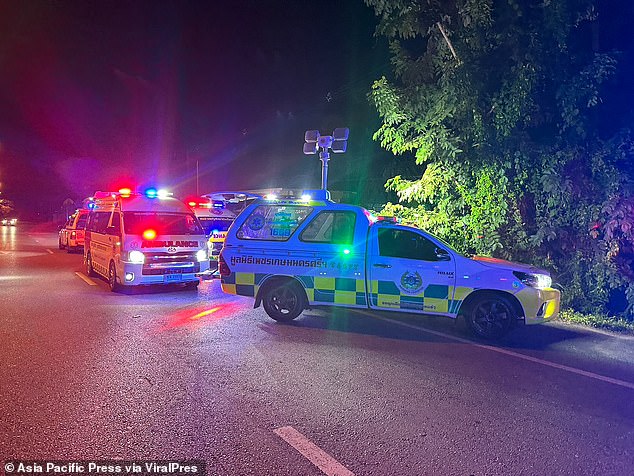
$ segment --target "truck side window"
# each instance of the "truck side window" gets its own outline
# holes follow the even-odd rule
[[[390,228],[378,229],[379,249],[379,253],[381,256],[429,261],[440,261],[435,251],[439,247],[433,242],[421,235],[412,231]]]
[[[354,212],[340,211],[323,211],[316,216],[307,226],[300,236],[300,240],[307,242],[338,244],[352,244],[356,219],[356,215]]]

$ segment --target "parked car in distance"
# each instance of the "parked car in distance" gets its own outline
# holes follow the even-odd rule
[[[77,209],[69,218],[65,225],[59,230],[59,249],[66,249],[69,254],[75,251],[83,250],[85,233],[86,221],[90,210],[86,209]]]

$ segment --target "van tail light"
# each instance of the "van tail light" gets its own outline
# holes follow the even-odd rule
[[[72,231],[71,234],[71,238],[74,239],[75,239],[77,234],[76,231]]]
[[[222,254],[222,252],[219,257],[219,262],[218,267],[219,273],[221,277],[226,277],[230,275],[231,271]]]

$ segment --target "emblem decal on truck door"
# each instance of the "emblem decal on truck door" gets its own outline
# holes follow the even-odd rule
[[[412,272],[406,271],[401,277],[400,283],[402,288],[404,292],[411,294],[417,293],[421,290],[423,286],[423,282],[421,277],[418,272]]]

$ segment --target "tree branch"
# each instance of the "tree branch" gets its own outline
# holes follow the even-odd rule
[[[454,49],[452,44],[445,31],[441,23],[437,21],[437,25],[447,44],[455,60],[459,63],[460,63],[460,61]]]

